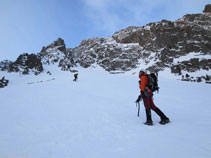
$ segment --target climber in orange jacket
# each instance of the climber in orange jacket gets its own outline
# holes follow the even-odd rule
[[[153,94],[151,90],[148,87],[148,75],[147,75],[145,70],[141,70],[139,73],[139,77],[140,79],[139,83],[139,87],[141,91],[141,93],[136,101],[136,102],[140,102],[141,98],[142,98],[144,103],[146,114],[146,119],[147,117],[145,124],[148,125],[153,125],[153,123],[151,117],[151,109],[157,113],[160,116],[161,120],[159,123],[161,124],[165,124],[170,122],[169,118],[157,107],[155,105],[152,98]]]

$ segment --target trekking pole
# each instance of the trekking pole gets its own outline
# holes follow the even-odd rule
[[[136,102],[136,108],[138,105],[138,112],[137,116],[139,117],[140,109],[140,103],[138,102]]]

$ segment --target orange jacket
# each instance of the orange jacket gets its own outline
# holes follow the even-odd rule
[[[148,84],[148,78],[146,73],[143,75],[139,76],[140,80],[141,81],[139,86],[142,92],[143,91],[144,91],[146,87]]]

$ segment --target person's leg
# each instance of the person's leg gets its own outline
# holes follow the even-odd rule
[[[151,117],[150,101],[149,98],[144,98],[143,100],[145,108],[146,116],[146,122],[143,124],[149,125],[153,125],[153,123]]]
[[[149,105],[152,110],[155,110],[157,108],[153,101],[152,97],[150,97],[148,103],[149,101]]]
[[[169,122],[169,118],[157,107],[155,105],[152,98],[150,98],[150,105],[153,110],[153,112],[154,110],[156,114],[159,115],[159,116],[161,119],[160,123],[163,124],[168,123]]]

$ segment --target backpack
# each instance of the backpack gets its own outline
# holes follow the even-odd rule
[[[148,77],[148,83],[147,87],[149,87],[149,88],[152,92],[157,91],[159,92],[159,88],[158,84],[157,73],[156,75],[153,73],[147,75]]]

